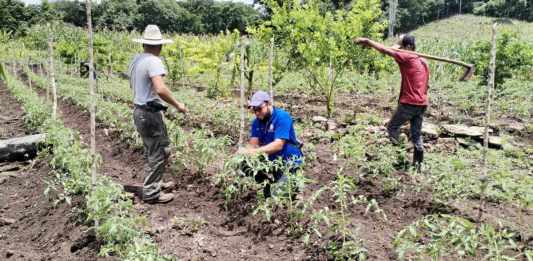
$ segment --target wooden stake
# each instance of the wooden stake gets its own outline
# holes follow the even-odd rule
[[[481,183],[481,193],[479,210],[478,215],[478,229],[482,218],[482,214],[485,202],[485,191],[487,186],[488,178],[488,166],[487,157],[489,141],[489,130],[492,98],[492,94],[495,84],[496,57],[497,52],[496,45],[496,38],[497,30],[496,32],[497,23],[494,23],[492,27],[492,39],[491,58],[489,67],[490,71],[489,80],[487,88],[487,103],[485,119],[484,139],[484,143],[482,157],[483,157],[482,168],[482,175],[480,179]]]
[[[91,0],[86,0],[86,7],[88,38],[89,78],[90,104],[90,151],[93,159],[91,171],[92,183],[93,189],[96,184],[96,158],[95,129],[95,122],[96,104],[95,81],[93,49],[93,32],[92,28],[91,7]]]
[[[33,68],[33,66],[31,62],[31,55],[28,59],[28,65],[29,66],[25,67],[30,69],[31,73],[34,73]],[[29,78],[29,74],[27,74],[27,77],[29,88],[32,89],[32,81],[30,77]]]
[[[274,47],[274,37],[272,37],[270,41],[269,61],[268,70],[268,83],[270,91],[271,101],[272,101],[272,105],[274,105],[274,100],[273,81],[273,67]]]
[[[54,66],[53,43],[53,39],[51,31],[49,31],[48,45],[49,67],[49,77],[50,85],[52,89],[52,97],[53,101],[52,114],[52,119],[55,120],[57,116],[57,92],[55,79]],[[47,92],[47,98],[48,96],[48,90]],[[47,90],[49,89],[48,87]]]
[[[240,104],[241,122],[238,145],[240,147],[243,145],[244,137],[245,116],[244,103],[245,96],[244,91],[244,83],[245,79],[244,72],[244,55],[245,50],[244,45],[244,37],[242,37],[240,43],[240,70],[241,74],[240,81]]]
[[[396,17],[396,11],[398,3],[397,0],[389,0],[389,20],[388,37],[393,37],[394,35],[394,28]]]

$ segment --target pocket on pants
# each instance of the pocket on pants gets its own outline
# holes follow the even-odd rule
[[[150,112],[140,109],[135,109],[134,114],[134,123],[139,134],[144,137],[155,137],[163,135],[164,129],[162,118],[160,112]]]

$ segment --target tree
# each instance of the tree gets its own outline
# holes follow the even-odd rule
[[[136,0],[106,0],[97,5],[95,9],[95,26],[101,28],[107,28],[113,30],[133,30],[135,27],[135,21],[139,20],[138,5]]]
[[[62,18],[64,22],[72,24],[76,26],[81,27],[85,26],[87,22],[85,3],[77,0],[75,1],[59,1],[52,4],[53,8],[59,13]]]
[[[243,3],[225,2],[215,2],[212,0],[189,0],[178,2],[178,4],[201,19],[202,27],[202,32],[209,33],[219,33],[227,30],[232,31],[236,29],[241,32],[245,31],[247,26],[255,24],[260,18],[259,12],[249,5]]]
[[[29,11],[21,1],[15,0],[0,0],[0,30],[11,32],[17,32],[22,28],[28,25],[27,20],[28,22],[31,18]]]
[[[137,29],[142,31],[149,24],[157,24],[161,30],[165,32],[182,32],[187,33],[194,32],[198,32],[202,30],[202,26],[199,19],[181,6],[174,0],[148,0],[144,1],[141,1],[139,5],[139,17],[136,24]]]
[[[487,0],[483,2],[478,2],[476,7],[474,9],[475,14],[490,16],[502,17],[513,18],[530,21],[533,21],[533,2],[526,0],[509,0],[505,1],[493,0]]]
[[[495,73],[495,78],[496,90],[500,87],[505,80],[514,77],[527,77],[528,73],[533,67],[533,44],[522,41],[515,33],[503,32],[497,39],[497,62],[496,67],[498,68]],[[483,80],[481,84],[486,85],[490,77],[490,63],[491,43],[488,41],[477,41],[467,55],[467,60],[475,65],[477,73],[480,74]]]
[[[260,38],[267,41],[274,35],[277,47],[288,54],[289,60],[287,66],[303,72],[311,88],[316,94],[325,97],[327,105],[327,113],[330,118],[333,114],[338,79],[348,67],[356,63],[359,56],[365,51],[351,42],[353,38],[361,36],[377,38],[382,34],[385,26],[381,21],[381,12],[379,0],[360,0],[349,10],[324,11],[321,7],[321,0],[310,0],[302,4],[298,1],[286,0],[281,7],[276,1],[269,1],[272,12],[272,20],[265,23],[253,32]]]

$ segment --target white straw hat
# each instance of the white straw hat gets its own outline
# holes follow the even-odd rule
[[[147,25],[143,33],[142,38],[138,39],[133,39],[134,42],[136,42],[149,45],[159,45],[166,44],[174,42],[173,41],[169,39],[163,39],[163,37],[158,26],[156,25]]]

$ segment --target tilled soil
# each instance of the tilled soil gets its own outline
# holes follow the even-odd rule
[[[198,259],[213,260],[290,260],[327,259],[321,254],[315,255],[313,250],[306,249],[299,240],[285,236],[283,228],[265,234],[253,224],[254,217],[246,210],[240,212],[241,217],[235,217],[223,209],[223,201],[215,188],[203,178],[199,178],[187,173],[172,173],[164,178],[174,180],[177,185],[172,191],[176,196],[174,201],[163,205],[149,205],[138,202],[134,207],[149,218],[152,228],[151,232],[163,253],[170,254],[186,260]],[[418,198],[404,201],[388,200],[380,203],[381,208],[392,218],[385,222],[377,216],[363,215],[366,205],[352,209],[353,223],[361,227],[359,234],[365,241],[369,251],[371,260],[385,260],[394,258],[392,254],[392,238],[405,226],[429,213],[426,207],[412,204],[411,200],[424,202],[424,194]],[[96,140],[98,153],[102,156],[103,161],[100,173],[113,177],[120,184],[142,184],[143,164],[142,151],[130,148],[117,138],[118,134],[105,130],[106,126],[101,124],[97,128]],[[339,163],[332,159],[333,154],[329,145],[323,145],[318,156],[318,163],[306,171],[306,175],[322,184],[326,184],[334,179]],[[83,141],[88,142],[89,132],[89,114],[67,100],[59,104],[60,114],[66,126],[79,131]],[[185,220],[185,222],[202,224],[197,231],[191,232],[176,227],[174,220]],[[370,183],[369,195],[381,193],[378,188]],[[332,202],[318,202],[319,205],[327,206]]]
[[[51,171],[45,158],[41,158],[26,162],[0,163],[0,260],[107,260],[97,257],[98,245],[94,242],[80,251],[73,253],[71,249],[89,227],[80,224],[79,217],[74,210],[81,200],[77,199],[70,205],[63,203],[56,205],[45,196],[46,180],[51,179]],[[2,132],[1,139],[27,135],[28,131],[24,127],[23,117],[24,113],[22,107],[13,99],[3,83],[0,83],[0,117],[2,121]]]
[[[223,208],[223,200],[215,187],[204,177],[198,177],[188,173],[176,173],[168,169],[164,179],[175,181],[177,185],[172,190],[176,198],[170,203],[162,205],[150,205],[141,203],[136,199],[135,208],[147,217],[151,226],[150,233],[156,241],[163,252],[187,260],[324,260],[328,258],[319,250],[307,248],[297,239],[286,236],[286,232],[283,224],[274,224],[272,228],[255,221],[261,219],[250,214],[249,206],[246,202],[229,212]],[[429,214],[438,213],[451,213],[464,216],[464,212],[452,207],[436,205],[431,200],[429,189],[413,189],[420,185],[399,171],[403,190],[392,196],[386,196],[379,181],[362,180],[358,186],[358,195],[364,195],[376,199],[387,218],[374,214],[365,214],[366,206],[360,205],[350,209],[351,222],[359,228],[358,233],[368,251],[370,260],[395,260],[392,242],[397,233],[411,223]],[[99,122],[96,135],[98,153],[102,156],[102,165],[98,173],[112,177],[121,184],[142,184],[144,162],[141,150],[131,148],[118,138],[118,134]],[[317,160],[305,170],[305,175],[318,183],[308,186],[310,191],[317,190],[318,186],[327,184],[335,179],[336,171],[343,163],[334,156],[335,152],[330,142],[316,144]],[[59,105],[60,114],[66,126],[79,131],[83,141],[88,144],[89,132],[89,116],[87,112],[68,101],[61,101]],[[377,105],[373,107],[382,115],[390,115],[392,108]],[[327,207],[331,209],[335,207],[331,199],[317,202],[318,208]],[[294,108],[303,116],[303,112],[309,113],[309,108]],[[368,100],[368,104],[379,104],[379,101]],[[132,119],[123,119],[129,121],[133,124]]]
[[[173,180],[177,185],[171,191],[176,196],[172,202],[162,205],[155,205],[145,204],[136,199],[135,208],[147,217],[152,228],[150,232],[164,254],[169,254],[185,260],[301,260],[306,258],[304,249],[298,241],[284,236],[267,236],[259,238],[254,233],[247,230],[246,224],[228,224],[228,216],[222,206],[224,201],[217,193],[216,189],[203,178],[196,177],[188,173],[171,173],[168,168],[163,181]],[[131,148],[118,138],[118,134],[109,129],[103,124],[98,123],[96,135],[97,152],[102,156],[102,163],[98,173],[112,177],[117,183],[125,185],[142,184],[144,160],[142,150]],[[67,100],[60,100],[58,106],[59,114],[66,127],[79,131],[82,143],[89,144],[89,113]],[[203,223],[198,230],[192,234],[177,228],[173,228],[174,220],[184,220],[188,223]],[[124,119],[130,121],[133,125],[133,119]],[[38,92],[44,96],[43,91]]]

